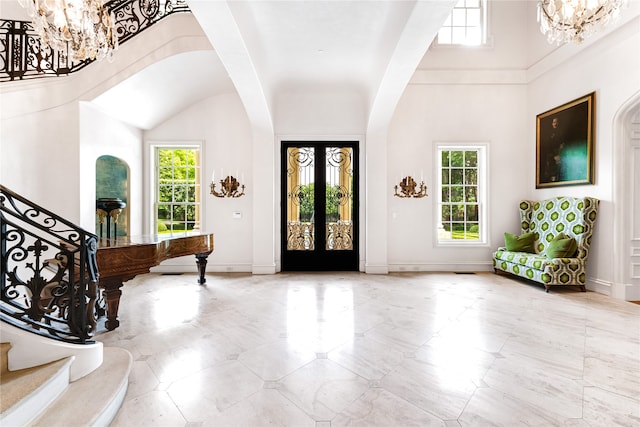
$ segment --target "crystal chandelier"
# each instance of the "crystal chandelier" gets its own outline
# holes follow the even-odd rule
[[[111,60],[113,53],[118,47],[118,42],[115,30],[113,17],[104,6],[102,0],[19,0],[22,6],[27,9],[33,21],[35,29],[44,43],[56,50],[65,57],[69,55],[74,61],[80,61],[88,59],[96,59],[100,60],[106,57]]]
[[[625,4],[627,0],[540,0],[538,4],[538,20],[541,32],[546,35],[549,42],[559,44],[570,42],[580,43],[586,38],[598,31],[617,18],[620,8]]]

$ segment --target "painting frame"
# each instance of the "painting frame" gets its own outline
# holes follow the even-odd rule
[[[536,189],[544,188],[577,185],[594,185],[595,137],[595,110],[596,92],[594,91],[536,116]]]

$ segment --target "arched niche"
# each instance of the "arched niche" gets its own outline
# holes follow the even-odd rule
[[[121,159],[108,155],[102,155],[96,161],[96,200],[101,199],[119,199],[127,205],[117,217],[117,236],[125,236],[129,234],[130,213],[129,206],[129,167],[127,163]],[[96,234],[100,235],[100,218],[96,214]],[[104,235],[106,238],[106,226],[103,222]]]

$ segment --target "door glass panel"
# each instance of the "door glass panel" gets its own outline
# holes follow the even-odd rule
[[[313,147],[288,147],[287,152],[287,250],[311,251],[315,248],[314,225],[314,179],[315,171]]]
[[[346,147],[326,147],[326,180],[325,184],[326,192],[326,225],[326,250],[353,250],[353,181],[352,148]]]

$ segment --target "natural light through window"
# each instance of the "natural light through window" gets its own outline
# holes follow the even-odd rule
[[[486,244],[486,229],[483,211],[486,189],[485,179],[486,162],[485,145],[438,145],[436,155],[439,174],[438,187],[438,223],[437,238],[439,244]]]
[[[200,177],[200,149],[196,146],[183,146],[179,147],[163,146],[156,146],[154,155],[155,171],[155,216],[156,232],[159,234],[194,231],[199,229],[200,223],[200,194],[201,190]]]
[[[486,0],[459,0],[449,16],[444,23],[438,33],[437,42],[440,45],[481,45],[486,43]]]

